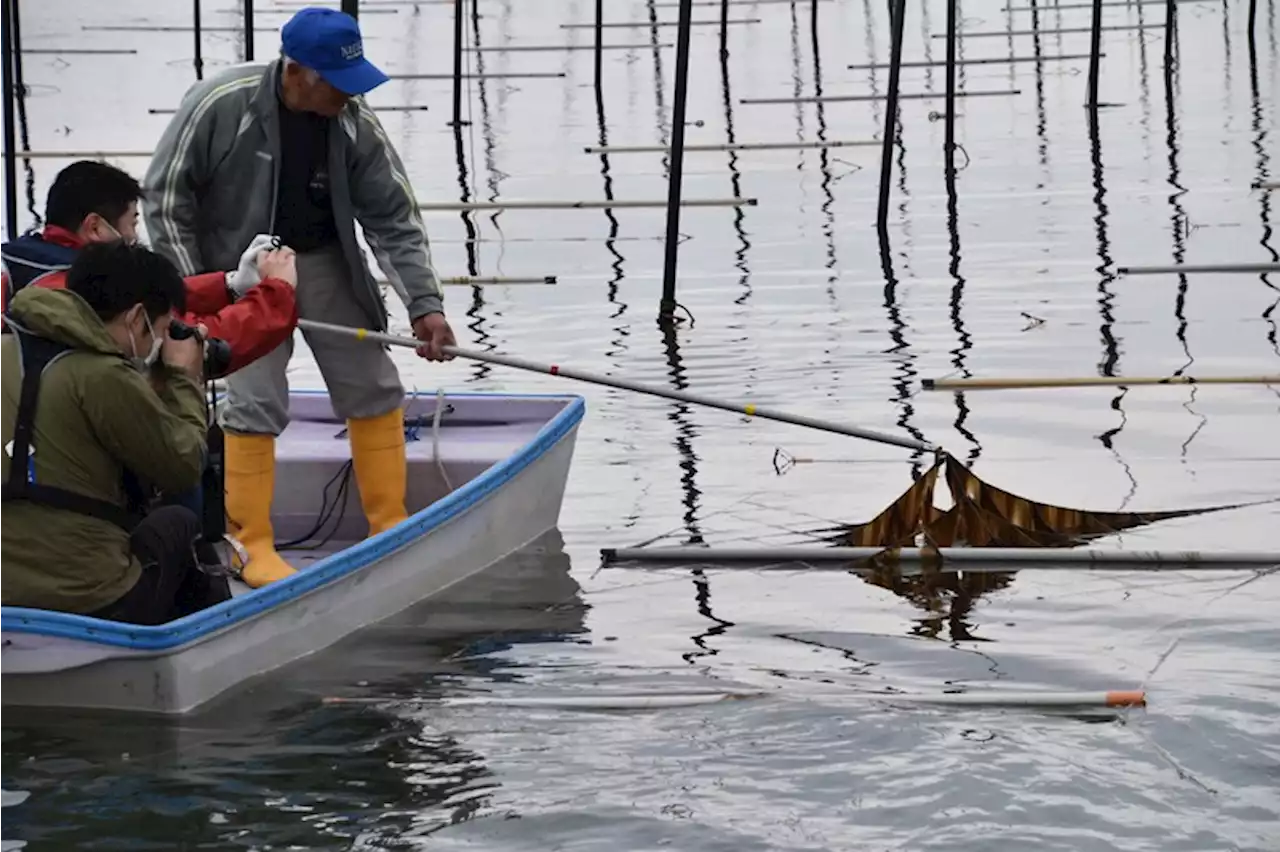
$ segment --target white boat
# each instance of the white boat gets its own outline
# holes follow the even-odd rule
[[[238,685],[330,645],[365,626],[387,618],[485,569],[556,527],[585,402],[577,395],[455,393],[413,398],[406,404],[409,519],[369,539],[350,464],[344,423],[334,416],[325,393],[299,390],[291,395],[291,423],[277,443],[276,484],[272,512],[277,542],[317,537],[326,543],[281,551],[298,573],[256,590],[233,581],[233,599],[161,626],[138,626],[65,613],[14,607],[0,608],[2,694],[4,707],[66,707],[174,715],[188,713]],[[330,502],[334,503],[321,533],[314,531]]]

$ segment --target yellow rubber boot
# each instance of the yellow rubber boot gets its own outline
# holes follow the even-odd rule
[[[274,487],[274,436],[268,435],[227,433],[225,437],[225,506],[229,524],[237,530],[233,532],[250,556],[242,575],[243,581],[251,587],[257,588],[293,574],[294,570],[276,553],[270,512]]]
[[[363,509],[368,523],[370,536],[383,532],[407,518],[405,499],[407,480],[403,410],[398,408],[382,416],[347,420],[354,471]]]

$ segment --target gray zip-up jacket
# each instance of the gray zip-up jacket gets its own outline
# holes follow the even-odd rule
[[[283,60],[263,64],[239,64],[195,84],[186,93],[152,156],[143,184],[145,225],[152,247],[175,263],[183,275],[237,268],[241,254],[258,233],[273,233],[281,152],[277,94]],[[387,330],[387,309],[355,236],[354,221],[359,221],[377,263],[405,303],[411,320],[433,312],[443,312],[443,292],[431,261],[426,230],[402,162],[371,108],[360,97],[352,98],[340,116],[330,122],[329,162],[334,213],[341,245],[351,269],[356,296],[375,330]]]

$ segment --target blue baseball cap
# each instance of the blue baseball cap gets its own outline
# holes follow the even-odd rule
[[[347,95],[362,95],[388,81],[389,77],[364,57],[361,33],[356,19],[335,9],[308,7],[300,10],[283,26],[281,33],[283,53],[302,65],[316,71],[322,79]]]

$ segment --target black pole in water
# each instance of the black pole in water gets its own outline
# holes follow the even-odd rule
[[[959,0],[947,0],[947,10],[946,23],[947,29],[946,52],[946,80],[944,156],[946,178],[950,183],[955,177],[955,108],[957,20],[957,8]]]
[[[887,245],[887,224],[892,174],[892,153],[896,135],[904,21],[905,15],[905,0],[891,0],[891,54],[883,138],[877,224],[882,248]]]
[[[358,20],[358,14],[359,0],[341,0],[340,8],[342,12]]]
[[[17,0],[3,0],[3,20],[0,24],[0,52],[3,63],[3,84],[5,99],[3,110],[4,159],[4,181],[7,233],[10,239],[18,238],[18,216],[16,158],[16,127],[14,107],[16,93],[14,76],[15,62],[14,30],[12,26],[17,14]]]
[[[1086,106],[1090,109],[1096,110],[1099,105],[1098,100],[1102,14],[1102,0],[1093,0],[1092,10],[1090,54],[1090,61],[1088,75],[1088,89]]]
[[[670,155],[669,183],[663,290],[659,314],[659,324],[670,322],[674,319],[675,308],[676,274],[679,240],[679,228],[686,116],[692,1],[680,0],[673,108],[672,135]]]
[[[594,85],[598,92],[602,88],[602,59],[603,45],[602,41],[603,21],[603,0],[596,0],[595,7],[595,19],[594,66]]]
[[[201,0],[193,0],[193,21],[194,57],[193,61],[196,80],[203,80],[202,37],[202,25]],[[246,40],[251,37],[251,30],[246,30]]]
[[[1177,0],[1167,0],[1166,7],[1165,36],[1165,43],[1164,60],[1166,68],[1171,67],[1174,61],[1174,49],[1177,25]]]
[[[1248,12],[1248,21],[1247,25],[1248,37],[1251,41],[1254,39],[1256,17],[1257,5],[1257,0],[1250,0]]]
[[[244,40],[245,45],[244,54],[244,61],[249,62],[254,61],[254,19],[255,17],[253,0],[243,0],[243,18]]]
[[[455,127],[462,127],[461,108],[462,99],[461,95],[463,32],[463,0],[454,0],[454,41],[453,72],[453,116],[451,125]]]

